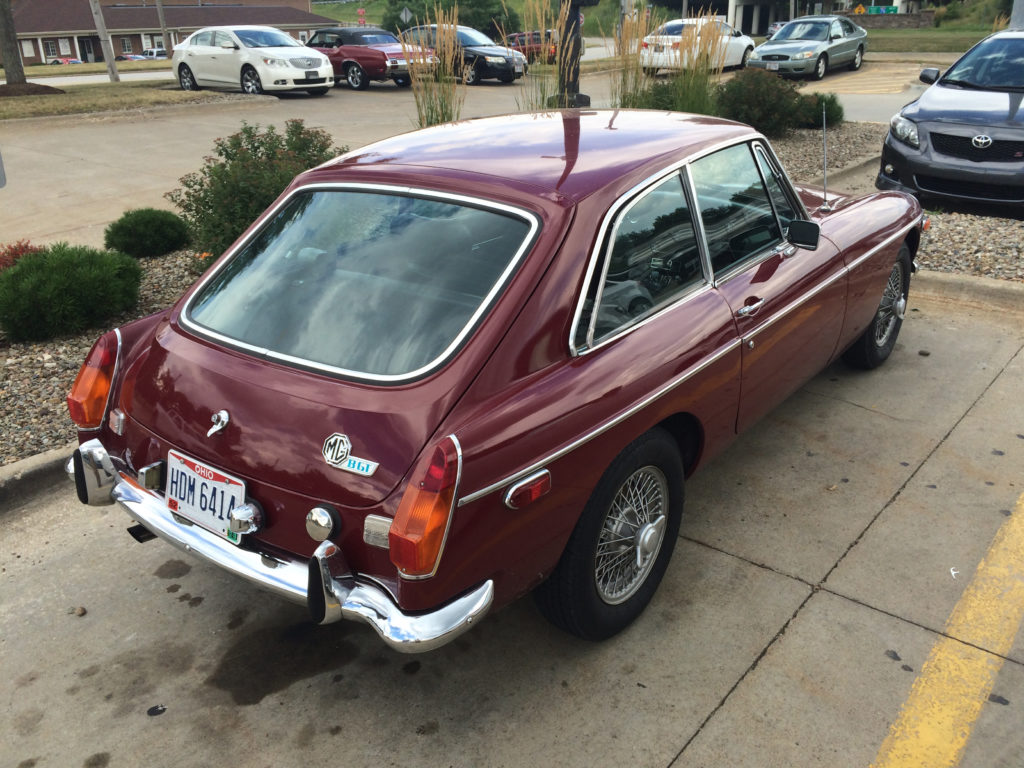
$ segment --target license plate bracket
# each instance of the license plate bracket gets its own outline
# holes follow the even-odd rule
[[[228,528],[228,514],[230,510],[245,503],[245,482],[187,455],[172,449],[168,451],[167,469],[166,504],[169,511],[236,545],[241,543],[242,536]]]

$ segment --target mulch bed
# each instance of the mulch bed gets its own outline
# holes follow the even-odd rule
[[[23,84],[4,84],[0,85],[0,98],[10,97],[37,95],[62,94],[64,91],[60,89],[35,83],[27,83]]]

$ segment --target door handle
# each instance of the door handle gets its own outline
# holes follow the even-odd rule
[[[763,297],[754,302],[743,306],[736,313],[738,317],[748,317],[757,313],[763,305],[765,301]]]

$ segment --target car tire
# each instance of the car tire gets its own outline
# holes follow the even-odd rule
[[[858,47],[853,60],[848,67],[852,71],[857,71],[862,67],[864,51],[863,47]]]
[[[259,95],[263,93],[263,87],[259,75],[252,66],[247,66],[242,69],[240,80],[242,91],[247,94],[254,95]]]
[[[200,90],[193,73],[187,65],[183,64],[179,67],[178,75],[178,79],[181,89],[185,91],[196,91]]]
[[[464,64],[462,76],[463,83],[470,86],[480,85],[481,79],[475,63]]]
[[[406,88],[411,86],[411,78],[407,75],[402,76],[398,76],[394,77],[394,81],[395,85],[401,88]]]
[[[307,92],[310,96],[321,96],[326,95],[329,91],[329,87],[320,87],[318,88],[308,89]]]
[[[828,60],[826,54],[821,54],[816,61],[814,69],[811,75],[811,79],[818,81],[822,80],[824,78],[828,68]]]
[[[746,68],[749,59],[754,49],[748,46],[744,51],[738,68],[742,69]]]
[[[874,369],[886,361],[894,349],[906,309],[912,263],[908,246],[904,243],[901,247],[886,284],[878,309],[862,335],[843,354],[844,361],[854,367],[864,369]]]
[[[345,70],[346,79],[350,87],[354,90],[360,91],[368,89],[369,85],[369,80],[363,68],[358,64],[354,63],[350,63]]]
[[[683,508],[683,464],[675,441],[666,431],[656,428],[634,440],[613,461],[599,481],[587,503],[551,576],[534,593],[540,611],[555,625],[586,640],[603,640],[621,631],[637,618],[654,595],[666,569],[677,539]]]

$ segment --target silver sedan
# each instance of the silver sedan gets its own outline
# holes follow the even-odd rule
[[[867,31],[842,16],[807,16],[791,21],[774,34],[771,39],[757,47],[747,63],[749,67],[775,71],[783,75],[796,76],[807,76],[816,80],[822,79],[829,70],[845,66],[854,71],[861,67],[867,46]]]

